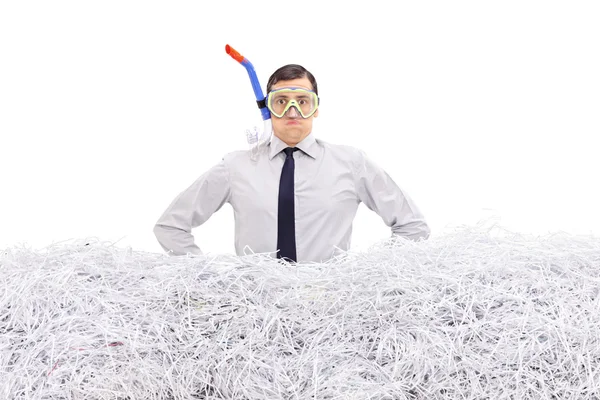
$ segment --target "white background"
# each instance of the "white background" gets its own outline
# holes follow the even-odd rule
[[[418,203],[436,236],[457,225],[470,225],[493,216],[503,227],[525,233],[544,234],[557,231],[600,235],[599,145],[600,125],[600,7],[596,1],[421,1],[417,2],[235,1],[77,1],[3,1],[0,7],[0,248],[18,243],[41,247],[63,240],[92,237],[148,251],[162,252],[152,233],[153,225],[172,199],[229,151],[247,148],[244,131],[262,122],[246,70],[224,52],[227,43],[252,61],[264,90],[269,75],[282,64],[299,63],[315,73],[322,103],[314,135],[332,143],[348,144],[364,149]],[[193,233],[204,252],[233,252],[233,212],[228,204]],[[354,226],[353,247],[361,249],[389,235],[389,230],[377,215],[361,205]]]

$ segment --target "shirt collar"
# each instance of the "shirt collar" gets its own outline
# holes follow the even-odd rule
[[[316,155],[317,155],[315,147],[316,141],[311,131],[311,133],[307,136],[300,142],[295,146],[301,150],[301,151],[316,160]],[[269,153],[269,159],[271,160],[278,154],[282,151],[289,146],[274,134],[272,134],[271,139],[269,145],[270,146]]]

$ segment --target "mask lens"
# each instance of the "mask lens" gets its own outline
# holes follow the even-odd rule
[[[293,88],[283,88],[269,92],[267,99],[267,106],[273,115],[279,118],[283,117],[290,107],[295,107],[303,118],[308,118],[315,112],[318,105],[318,99],[316,93],[305,89]]]

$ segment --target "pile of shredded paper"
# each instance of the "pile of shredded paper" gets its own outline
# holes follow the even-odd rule
[[[180,256],[140,252],[95,240],[71,241],[35,250],[22,245],[0,251],[0,399],[146,399],[575,399],[600,399],[600,238],[559,234],[533,236],[475,228],[461,228],[419,243],[398,238],[381,243],[364,252],[349,253],[327,263],[286,264],[263,254]]]

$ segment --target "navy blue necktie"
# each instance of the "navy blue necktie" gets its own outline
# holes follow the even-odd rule
[[[277,247],[279,251],[277,255],[278,258],[285,258],[289,261],[297,261],[296,255],[295,224],[294,195],[294,172],[295,166],[293,153],[299,149],[289,147],[284,150],[286,157],[282,170],[279,189],[278,212],[278,226]]]

